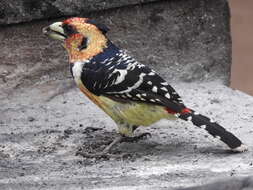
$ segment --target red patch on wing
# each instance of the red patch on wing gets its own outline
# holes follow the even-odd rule
[[[180,115],[181,114],[191,113],[193,111],[189,110],[191,109],[185,108],[181,111]],[[168,108],[165,108],[168,113],[171,114],[175,114],[178,113]]]
[[[193,111],[189,110],[191,109],[185,108],[181,111],[181,114],[191,113]]]
[[[169,109],[170,108],[165,108],[168,113],[171,114],[175,114],[178,113],[174,111]]]

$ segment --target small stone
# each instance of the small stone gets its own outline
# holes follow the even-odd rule
[[[2,72],[2,75],[6,75],[10,73],[9,71],[5,70]]]
[[[29,116],[28,119],[29,122],[31,122],[35,121],[35,118],[31,116]]]
[[[221,101],[219,99],[215,98],[213,99],[211,99],[210,102],[212,104],[219,104]]]
[[[69,135],[73,133],[74,132],[70,129],[66,129],[65,131],[64,129],[64,134]]]

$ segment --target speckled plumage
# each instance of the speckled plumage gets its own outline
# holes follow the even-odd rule
[[[172,100],[178,102],[179,97],[175,90],[171,87],[160,77],[153,71],[144,65],[140,64],[124,51],[119,49],[110,42],[110,43],[104,51],[96,56],[88,60],[80,62],[81,61],[74,62],[71,69],[75,80],[80,89],[96,104],[108,114],[118,125],[120,133],[129,136],[133,136],[133,131],[131,126],[148,126],[163,118],[175,118],[174,114],[169,114],[162,105],[163,97],[169,90]],[[152,81],[156,86],[146,84],[148,81]],[[154,86],[156,89],[155,94],[153,94]],[[161,88],[166,88],[166,91],[159,89]],[[156,95],[159,90],[160,96]],[[152,72],[155,74],[150,75],[148,74]]]

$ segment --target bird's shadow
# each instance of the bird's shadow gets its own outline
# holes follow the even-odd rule
[[[111,151],[110,150],[111,155],[118,156],[122,154],[127,155],[127,158],[134,160],[138,158],[149,156],[167,156],[189,154],[199,154],[203,155],[212,154],[219,156],[229,155],[233,152],[227,150],[222,147],[217,147],[210,145],[198,147],[195,142],[184,142],[177,139],[169,138],[165,141],[159,141],[159,137],[156,136],[155,138],[151,137],[151,138],[144,139],[137,142],[127,142],[120,143],[114,146]],[[86,130],[85,134],[86,136],[83,141],[82,145],[79,146],[78,151],[82,151],[86,153],[96,154],[101,153],[103,149],[111,143],[118,135],[115,131],[111,132],[100,129],[98,130]]]

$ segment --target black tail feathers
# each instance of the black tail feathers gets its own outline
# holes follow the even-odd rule
[[[196,126],[204,129],[210,134],[214,137],[219,139],[229,146],[234,152],[243,152],[247,150],[247,146],[242,143],[237,137],[215,122],[211,120],[207,117],[197,113],[197,112],[194,111],[189,109],[184,109],[187,111],[182,112],[178,117],[186,121],[190,121]]]

